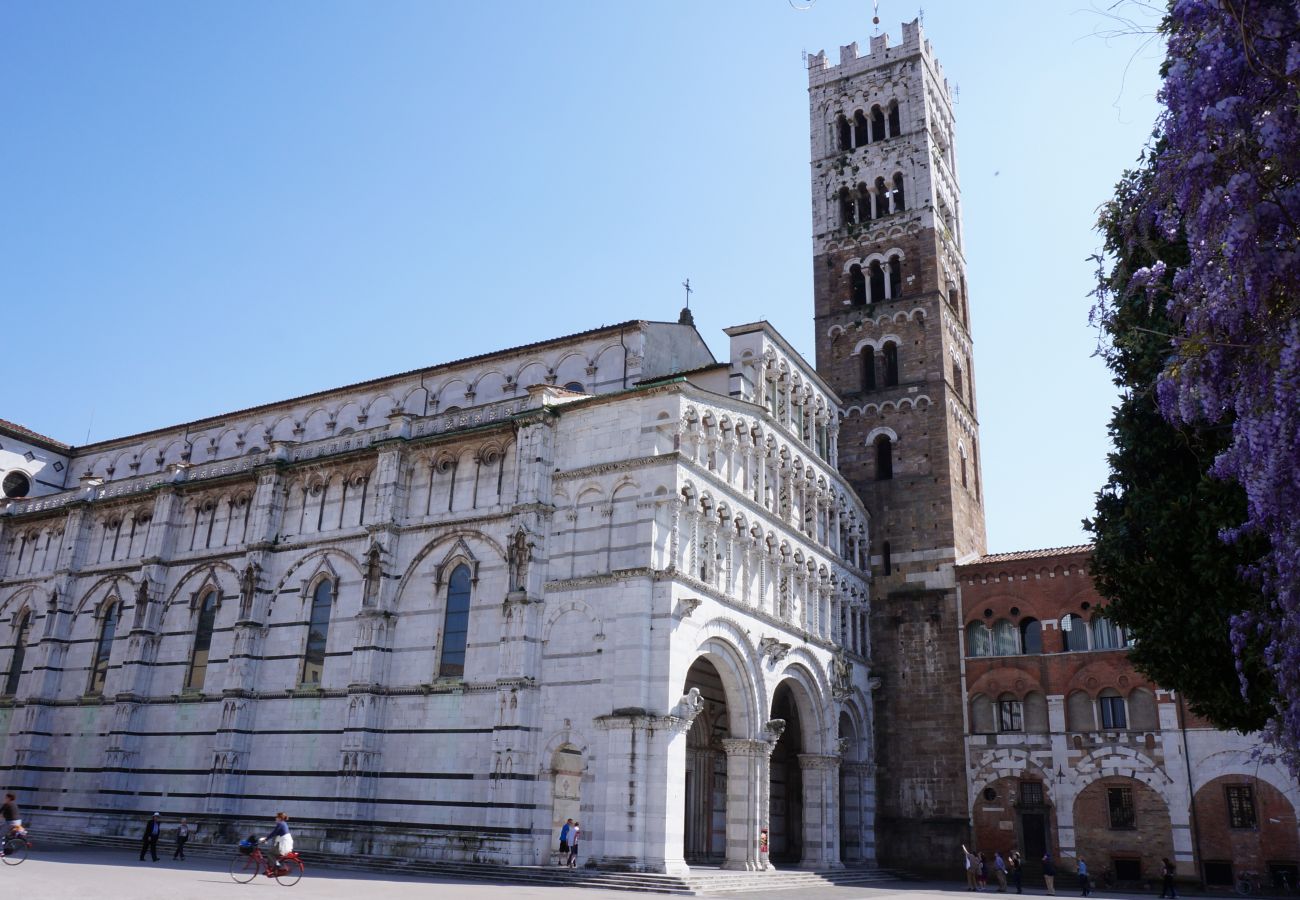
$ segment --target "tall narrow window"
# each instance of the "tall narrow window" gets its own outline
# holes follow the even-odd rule
[[[880,262],[876,260],[871,262],[868,270],[869,274],[869,302],[873,303],[880,302],[886,299],[885,286],[885,274]]]
[[[883,177],[877,177],[874,182],[876,203],[877,217],[882,217],[892,212],[889,200],[889,191]]]
[[[837,118],[837,124],[836,122],[839,151],[847,151],[852,149],[852,129],[850,124],[846,117],[841,114]]]
[[[218,596],[216,589],[208,589],[198,603],[198,615],[194,642],[189,669],[186,681],[186,689],[200,691],[204,688],[209,654],[214,628]]]
[[[864,391],[870,391],[875,390],[877,386],[876,373],[876,355],[874,349],[869,346],[864,346],[862,353],[862,382]]]
[[[892,574],[892,562],[891,545],[889,541],[884,541],[882,547],[882,558],[884,575],[888,575]]]
[[[1229,816],[1229,827],[1235,829],[1252,829],[1256,827],[1256,816],[1252,785],[1228,785],[1226,787]]]
[[[864,146],[869,142],[868,123],[863,111],[859,110],[854,113],[854,137],[856,146]]]
[[[1023,732],[1023,702],[1006,693],[998,700],[998,730],[1002,732]]]
[[[26,646],[30,632],[31,614],[29,611],[24,613],[14,629],[14,645],[10,665],[5,684],[4,693],[11,696],[17,693],[24,663]]]
[[[1069,614],[1061,618],[1060,626],[1064,651],[1079,651],[1089,649],[1087,625],[1080,615],[1074,614]]]
[[[889,259],[888,267],[889,285],[889,295],[891,299],[899,299],[902,295],[902,281],[901,258],[897,256],[894,256]]]
[[[850,268],[851,302],[854,305],[864,305],[867,301],[867,292],[866,279],[860,264],[855,264]]]
[[[1124,699],[1113,689],[1102,690],[1098,700],[1101,722],[1102,730],[1122,730],[1127,728],[1127,719]]]
[[[893,476],[892,451],[892,443],[889,437],[882,435],[875,441],[876,459],[876,481],[891,480]]]
[[[1027,618],[1021,621],[1019,628],[1021,639],[1021,645],[1025,654],[1042,654],[1042,627],[1039,620],[1032,618]]]
[[[328,579],[322,579],[317,585],[313,593],[307,642],[302,672],[301,683],[305,685],[319,685],[322,679],[331,611],[334,597],[334,583]]]
[[[463,676],[468,632],[468,624],[471,594],[471,578],[469,566],[462,564],[456,567],[449,579],[439,672],[440,677],[454,677]]]
[[[959,398],[963,396],[963,374],[960,365],[954,360],[952,366],[952,376],[955,392]]]
[[[112,601],[104,608],[99,635],[95,648],[92,662],[88,692],[93,694],[102,692],[105,683],[121,605],[116,601]]]
[[[878,105],[871,109],[872,140],[877,141],[885,139],[886,135],[885,125],[886,126],[885,114]]]
[[[889,387],[898,385],[899,378],[898,344],[890,342],[883,345],[882,354],[884,358],[884,386]]]
[[[840,216],[840,223],[842,227],[855,224],[856,220],[856,205],[853,197],[848,188],[842,188],[839,194]]]
[[[901,211],[906,208],[905,201],[903,181],[903,177],[901,173],[896,173],[893,178],[893,189],[892,206],[895,211]]]

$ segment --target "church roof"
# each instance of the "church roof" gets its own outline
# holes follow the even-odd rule
[[[48,449],[63,451],[70,450],[70,446],[54,439],[36,432],[21,425],[4,419],[0,419],[0,433],[8,433],[13,437],[46,447]]]
[[[1064,556],[1091,552],[1094,547],[1090,544],[1084,544],[1044,549],[1027,550],[985,555],[973,560],[965,565],[979,565],[989,563],[1000,563],[1024,561]]]

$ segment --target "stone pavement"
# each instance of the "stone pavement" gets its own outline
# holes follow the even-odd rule
[[[287,889],[262,876],[247,886],[234,883],[228,873],[228,861],[192,857],[188,862],[173,862],[166,853],[160,862],[139,862],[135,851],[84,849],[37,843],[27,861],[16,867],[0,866],[0,896],[20,896],[28,900],[61,900],[66,897],[93,900],[250,900],[284,898],[326,900],[382,897],[386,900],[428,900],[431,896],[444,900],[628,900],[649,895],[617,891],[532,886],[342,871],[308,863],[307,874],[298,885]],[[964,887],[956,882],[897,882],[873,887],[847,886],[791,891],[767,891],[725,895],[740,900],[942,900],[959,900]],[[1097,895],[1100,900],[1155,896],[1108,893]],[[1077,896],[1074,891],[1059,891],[1062,898]],[[1032,890],[1024,896],[1043,896],[1043,890]]]

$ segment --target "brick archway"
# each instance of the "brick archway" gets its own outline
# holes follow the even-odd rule
[[[1105,777],[1089,783],[1077,796],[1074,807],[1076,857],[1086,859],[1093,879],[1099,882],[1107,868],[1121,880],[1158,881],[1162,858],[1175,858],[1172,824],[1168,806],[1160,793],[1142,781],[1125,777]],[[1131,812],[1131,824],[1125,824],[1125,808]],[[1138,878],[1125,877],[1136,871]]]
[[[1195,809],[1200,825],[1200,849],[1206,881],[1231,883],[1231,879],[1246,871],[1258,872],[1265,885],[1271,884],[1278,868],[1285,869],[1292,885],[1300,858],[1300,834],[1297,830],[1296,808],[1286,796],[1269,782],[1249,774],[1226,774],[1215,778],[1200,787],[1195,794]]]

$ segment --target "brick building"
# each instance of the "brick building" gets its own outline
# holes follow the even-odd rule
[[[969,799],[975,846],[985,851],[1018,849],[1035,863],[1048,850],[1071,870],[1074,859],[1086,859],[1095,878],[1111,873],[1117,882],[1135,884],[1158,882],[1162,857],[1175,861],[1181,877],[1226,886],[1247,870],[1260,873],[1266,885],[1285,877],[1294,886],[1300,854],[1300,789],[1284,769],[1255,755],[1260,743],[1252,736],[1220,731],[1187,711],[1180,697],[1145,678],[1127,659],[1128,637],[1098,609],[1104,604],[1087,573],[1091,548],[1084,546],[990,555],[956,567],[963,624],[961,635]]]

